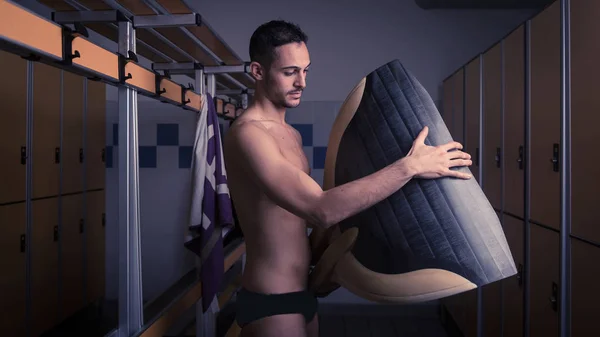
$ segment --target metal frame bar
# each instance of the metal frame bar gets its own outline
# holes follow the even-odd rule
[[[26,145],[25,149],[26,155],[26,228],[25,236],[26,254],[26,278],[27,282],[26,287],[26,335],[31,337],[32,331],[32,327],[35,323],[33,320],[31,307],[32,299],[32,266],[31,262],[32,256],[32,196],[33,190],[32,186],[33,142],[33,97],[34,93],[33,88],[34,69],[32,61],[27,61],[27,84],[26,88],[27,92],[26,115]]]
[[[560,0],[561,24],[561,116],[560,126],[561,128],[560,189],[561,212],[560,225],[560,283],[559,322],[560,337],[566,337],[570,336],[571,317],[570,313],[571,287],[571,263],[570,265],[571,255],[570,235],[571,229],[571,144],[570,87],[570,0]]]
[[[505,165],[506,161],[505,136],[506,132],[505,131],[506,126],[505,119],[505,88],[506,80],[505,76],[506,72],[506,68],[505,43],[506,39],[502,39],[500,43],[500,49],[501,59],[500,63],[501,75],[501,84],[500,88],[501,94],[500,119],[501,117],[500,126],[501,131],[500,148],[500,159],[501,172],[500,177],[501,183],[500,218],[500,222],[503,229],[505,229],[505,197],[506,199],[505,190],[505,178],[506,172]],[[504,290],[505,286],[505,282],[500,282],[500,336],[504,336],[504,322],[505,316],[504,312],[505,306]]]
[[[196,13],[190,13],[188,14],[170,14],[162,15],[164,14],[150,15],[134,16],[133,19],[134,28],[146,28],[169,27],[198,26],[200,26],[202,21],[200,15]]]
[[[57,23],[64,24],[82,23],[99,22],[116,22],[120,21],[124,19],[123,15],[117,10],[93,11],[82,10],[80,11],[52,11],[52,20]]]
[[[119,119],[119,161],[118,165],[119,173],[119,263],[119,336],[124,337],[138,332],[143,325],[143,304],[141,262],[141,249],[139,193],[139,173],[138,132],[137,126],[138,118],[137,94],[135,90],[121,85],[118,89]],[[119,22],[119,53],[127,57],[129,51],[135,52],[135,31],[131,22]]]

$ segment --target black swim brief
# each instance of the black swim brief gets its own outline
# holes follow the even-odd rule
[[[236,305],[236,320],[238,325],[242,327],[254,321],[267,317],[277,315],[298,313],[303,315],[307,323],[312,321],[317,311],[318,305],[318,301],[316,297],[308,291],[302,291],[278,294],[264,294],[250,291],[242,287],[237,294]]]

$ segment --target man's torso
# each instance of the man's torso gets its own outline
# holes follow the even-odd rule
[[[242,169],[232,164],[227,167],[229,187],[234,201],[240,225],[245,237],[247,256],[243,282],[243,286],[254,291],[269,293],[282,293],[306,289],[306,282],[310,260],[310,248],[307,235],[306,222],[302,219],[275,204],[265,195]],[[281,152],[285,159],[306,173],[310,174],[310,168],[302,147],[301,139],[297,132],[289,125],[282,125],[274,122],[242,121],[248,123],[259,123],[275,140]],[[229,132],[235,132],[235,124]]]

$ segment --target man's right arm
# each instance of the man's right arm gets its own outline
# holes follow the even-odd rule
[[[315,226],[327,228],[370,207],[386,198],[401,188],[416,175],[428,171],[427,164],[430,157],[424,156],[407,156],[372,174],[329,190],[325,191],[308,175],[285,159],[274,140],[265,130],[251,122],[243,125],[238,125],[237,129],[229,135],[228,142],[232,142],[228,149],[232,164],[240,165],[254,181],[261,190],[279,206],[304,219]],[[458,173],[448,173],[454,175]]]

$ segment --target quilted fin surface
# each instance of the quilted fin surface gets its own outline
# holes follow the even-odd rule
[[[446,177],[438,179],[413,179],[400,190],[376,205],[340,223],[341,231],[358,226],[359,233],[352,251],[357,261],[374,272],[385,274],[400,274],[422,269],[435,268],[451,271],[480,286],[512,276],[517,272],[513,259],[498,217],[476,180],[465,180]],[[342,135],[335,158],[335,186],[340,185],[374,173],[406,155],[409,151],[415,138],[425,125],[429,127],[426,145],[439,145],[452,141],[452,137],[430,96],[421,84],[397,59],[378,68],[367,75],[361,100],[354,115]],[[470,173],[469,167],[456,168]]]

